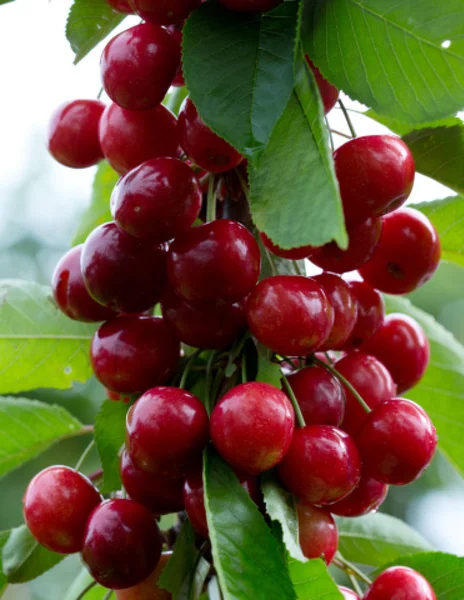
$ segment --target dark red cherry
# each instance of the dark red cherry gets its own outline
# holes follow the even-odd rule
[[[387,484],[406,485],[417,479],[430,463],[434,455],[437,443],[437,436],[435,428],[426,412],[418,405],[408,399],[396,398],[383,403],[374,408],[365,421],[357,436],[357,442],[366,473],[374,478]]]
[[[162,544],[158,527],[153,516],[148,509],[134,501],[126,499],[114,499],[105,501],[94,510],[88,521],[82,553],[82,559],[94,579],[103,586],[112,589],[122,589],[134,586],[146,579],[152,572],[160,559]]]
[[[177,478],[185,474],[199,458],[209,439],[209,421],[207,413],[201,401],[194,395],[184,390],[172,387],[155,387],[144,393],[128,412],[126,427],[127,431],[126,444],[132,461],[136,467],[158,477]]]
[[[352,493],[342,500],[330,506],[331,513],[341,516],[348,517],[358,517],[378,510],[378,509],[385,500],[388,493],[388,486],[385,484],[369,477],[362,476],[358,485]]]
[[[116,600],[172,600],[172,594],[169,592],[159,587],[158,581],[162,573],[173,553],[171,552],[163,552],[159,561],[155,569],[150,576],[141,583],[133,587],[115,591],[115,596]]]
[[[274,8],[282,2],[282,0],[219,0],[222,4],[231,10],[235,11],[244,12],[265,12]]]
[[[314,249],[310,257],[311,262],[325,270],[337,273],[343,273],[358,269],[368,261],[373,255],[380,238],[382,229],[382,218],[368,219],[366,222],[352,229],[348,229],[349,244],[347,250],[341,250],[335,242],[330,243]]]
[[[104,104],[97,100],[76,100],[59,106],[52,115],[48,126],[47,137],[47,146],[50,153],[59,163],[72,168],[86,168],[96,164],[104,158],[98,135],[100,119],[105,108]]]
[[[410,194],[414,183],[415,171],[414,159],[408,147],[400,138],[389,135],[372,135],[355,138],[345,143],[334,152],[334,162],[342,200],[346,222],[349,227],[359,224],[372,217],[380,217],[400,207],[406,201]]]
[[[315,280],[302,276],[274,276],[263,280],[256,287],[247,299],[246,308],[248,324],[253,334],[260,342],[273,351],[283,355],[296,356],[309,355],[322,345],[328,337],[334,323],[334,311],[323,288]]]
[[[307,62],[315,77],[323,105],[325,114],[326,114],[334,107],[338,100],[339,96],[339,90],[323,77],[321,73],[311,60],[307,54],[305,57]]]
[[[320,351],[341,349],[349,337],[353,330],[356,322],[358,309],[355,297],[351,290],[350,285],[337,275],[325,272],[312,278],[323,288],[334,311],[334,323],[330,332],[329,336],[323,344],[318,348]]]
[[[85,476],[71,468],[63,466],[54,466],[46,469],[37,474],[28,485],[23,500],[23,507],[25,522],[35,539],[43,546],[52,551],[63,554],[68,554],[81,551],[83,544],[86,523],[92,511],[102,500],[101,496],[93,485]]]
[[[420,287],[430,280],[438,266],[441,254],[441,247],[438,235],[434,227],[428,218],[417,210],[410,208],[403,208],[383,217],[383,227],[379,242],[370,260],[358,270],[366,282],[384,292],[392,294],[405,294],[411,292]]]
[[[122,13],[131,14],[134,12],[130,5],[128,0],[106,0],[109,5],[115,10]]]
[[[91,360],[93,371],[102,384],[114,391],[124,394],[134,394],[145,391],[153,386],[165,383],[174,373],[178,363],[180,354],[180,344],[172,331],[161,317],[148,317],[128,316],[114,319],[103,324],[94,335],[91,346]]]
[[[83,280],[81,272],[80,261],[82,249],[82,245],[71,248],[61,259],[55,269],[52,280],[52,289],[54,298],[60,310],[70,318],[78,321],[89,322],[97,322],[106,320],[116,316],[116,313],[110,309],[103,306],[95,301],[89,294]]]
[[[306,258],[313,252],[314,248],[311,246],[304,246],[285,250],[274,244],[270,238],[264,233],[260,233],[259,235],[264,246],[275,255],[284,258],[291,260],[298,260]]]
[[[301,500],[314,504],[321,505],[331,504],[340,500],[352,492],[359,483],[361,466],[359,454],[354,442],[348,434],[334,427],[323,425],[310,425],[296,430],[290,448],[285,457],[278,467],[279,476],[286,488]]]
[[[359,348],[364,342],[368,340],[380,329],[385,317],[385,305],[381,294],[365,282],[359,281],[353,281],[349,284],[356,299],[358,308],[357,318],[355,326],[348,341],[344,344],[344,349],[348,350],[354,348]]]
[[[161,25],[174,25],[183,21],[188,17],[191,12],[201,4],[201,0],[134,0],[134,5],[141,18],[150,23]]]
[[[299,405],[305,421],[307,425],[330,425],[338,427],[341,423],[343,419],[345,411],[345,394],[341,385],[337,379],[322,367],[318,366],[311,366],[290,374],[286,377],[294,393]]]
[[[287,452],[293,436],[295,414],[289,399],[282,391],[266,383],[250,382],[235,387],[223,396],[213,410],[211,417],[210,430],[213,443],[223,458],[233,466],[247,473],[255,475],[270,469],[280,462]]]
[[[328,510],[316,507],[310,504],[298,502],[296,506],[298,518],[299,542],[304,556],[309,559],[322,558],[328,566],[332,561],[338,548],[338,533],[337,526],[334,519]]]
[[[192,303],[199,303],[220,301],[233,303],[245,297],[255,287],[260,271],[260,252],[257,242],[249,231],[238,222],[224,219],[214,221],[192,228],[171,244],[168,257],[168,271],[170,282],[177,292]]]
[[[364,600],[393,600],[399,593],[404,600],[436,600],[436,596],[430,584],[421,574],[414,570],[407,567],[398,566],[396,567],[391,567],[379,575],[370,586],[364,597]]]
[[[348,353],[335,363],[335,369],[353,386],[370,408],[374,407],[390,399],[396,395],[396,386],[388,370],[373,356],[354,351]],[[347,387],[343,385],[346,397],[346,404],[345,417],[341,427],[351,435],[355,436],[367,416],[366,411]]]
[[[128,173],[116,184],[111,199],[111,211],[116,223],[123,231],[135,237],[152,239],[158,242],[168,241],[183,233],[193,225],[200,212],[202,204],[202,196],[198,180],[191,168],[179,159],[173,158],[157,158],[146,162]]]
[[[167,26],[166,29],[172,36],[178,45],[181,51],[183,40],[183,35],[182,30],[185,22],[181,22],[174,25]],[[177,87],[181,87],[185,85],[185,81],[183,71],[182,60],[181,58],[181,63],[174,79],[172,85]]]
[[[200,167],[210,172],[217,173],[230,170],[237,166],[241,162],[243,157],[229,144],[217,135],[203,122],[191,100],[188,97],[182,106],[178,116],[178,127],[180,138],[180,145],[187,155]]]
[[[361,600],[357,594],[353,591],[343,586],[339,586],[338,589],[344,599],[345,600]]]
[[[99,138],[104,155],[114,170],[123,175],[132,169],[151,159],[165,156],[172,157],[177,156],[179,144],[176,118],[167,108],[161,105],[146,111],[129,111],[115,104],[111,104],[105,110],[100,121]]]

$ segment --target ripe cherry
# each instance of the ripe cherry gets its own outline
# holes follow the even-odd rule
[[[339,586],[338,589],[344,599],[345,600],[361,600],[357,594],[353,591],[343,586]]]
[[[244,12],[265,12],[274,8],[282,2],[282,0],[219,0],[222,4],[231,10],[235,11]]]
[[[420,287],[430,280],[437,268],[440,260],[441,250],[440,240],[434,227],[428,218],[417,210],[410,208],[403,208],[383,217],[383,226],[380,240],[371,259],[358,270],[366,282],[384,292],[392,294],[406,294]]]
[[[157,158],[146,162],[128,173],[116,184],[111,199],[111,211],[117,225],[128,234],[141,238],[149,238],[157,242],[164,242],[170,240],[183,233],[193,225],[200,212],[202,204],[202,196],[197,178],[191,168],[183,162],[175,158]]]
[[[305,421],[307,425],[330,425],[338,427],[341,423],[343,419],[345,411],[345,395],[341,385],[336,378],[323,368],[319,366],[311,366],[288,375],[287,379],[294,393],[299,405]]]
[[[179,22],[174,25],[167,26],[166,29],[171,34],[173,38],[179,46],[179,49],[181,52],[183,40],[183,34],[182,30],[185,22]],[[182,57],[181,59],[181,63],[174,79],[172,82],[172,86],[181,87],[185,85],[185,81],[183,72]]]
[[[279,476],[286,488],[303,501],[319,505],[331,504],[342,499],[353,491],[360,481],[360,457],[354,442],[348,434],[334,427],[323,425],[310,425],[296,430],[290,448],[285,457],[278,467]]]
[[[338,533],[337,526],[334,519],[328,510],[316,507],[310,504],[298,502],[296,506],[298,518],[299,542],[304,556],[309,559],[323,558],[328,566],[332,562],[338,547]]]
[[[88,521],[82,553],[82,559],[94,579],[103,586],[112,589],[121,589],[133,587],[146,579],[152,572],[160,559],[162,543],[158,527],[153,516],[148,509],[134,501],[126,499],[114,499],[105,501],[94,510]]]
[[[308,64],[314,75],[323,104],[325,115],[334,107],[338,100],[339,96],[339,90],[323,77],[321,73],[311,60],[307,54],[305,57]]]
[[[255,475],[270,469],[280,462],[285,455],[291,443],[294,429],[294,411],[289,399],[283,392],[266,383],[250,382],[235,387],[222,397],[212,412],[210,430],[213,443],[222,457],[234,467],[251,474]]]
[[[72,168],[86,168],[96,164],[104,158],[98,135],[100,119],[105,108],[104,104],[97,100],[76,100],[65,103],[58,107],[52,115],[48,126],[47,139],[47,146],[50,153],[59,163]]]
[[[172,157],[177,155],[179,144],[176,118],[168,109],[161,105],[146,111],[129,111],[115,104],[111,104],[105,110],[100,121],[99,138],[104,155],[114,170],[123,175],[132,169],[151,159],[165,156]]]
[[[133,14],[133,10],[130,5],[128,1],[129,0],[106,0],[109,5],[115,10],[119,12],[129,14]]]
[[[264,233],[260,233],[260,237],[262,242],[265,247],[275,255],[284,258],[291,260],[300,260],[306,258],[313,252],[314,248],[311,246],[304,246],[285,250],[274,244],[270,238]]]
[[[191,12],[201,4],[201,0],[134,0],[134,5],[141,18],[150,23],[161,25],[174,25],[183,21],[188,17]]]
[[[214,221],[192,228],[171,244],[168,257],[168,272],[170,281],[175,290],[191,303],[218,302],[236,302],[248,294],[256,284],[260,271],[260,252],[257,242],[249,231],[238,222],[224,219]]]
[[[417,479],[430,463],[434,455],[437,443],[437,436],[436,431],[428,415],[420,406],[409,400],[398,398],[383,403],[374,408],[365,421],[357,436],[357,442],[366,473],[374,478],[387,484],[406,485]]]
[[[406,315],[394,313],[387,316],[382,326],[373,338],[363,345],[362,350],[374,355],[386,366],[397,385],[399,395],[416,385],[424,375],[430,360],[430,347],[427,337],[419,324],[412,318]]]
[[[365,282],[359,281],[353,281],[349,284],[356,299],[358,308],[357,318],[355,326],[348,341],[344,344],[344,349],[358,348],[365,342],[371,338],[380,329],[385,317],[385,305],[381,294]]]
[[[358,517],[378,510],[378,509],[384,501],[388,493],[388,486],[385,484],[369,477],[362,476],[358,485],[352,493],[342,500],[330,506],[331,513],[341,516],[348,517]]]
[[[43,546],[57,553],[66,554],[79,552],[82,548],[86,523],[92,511],[102,500],[101,496],[91,482],[84,476],[73,469],[63,466],[54,466],[46,469],[37,474],[28,485],[23,500],[23,508],[25,521],[34,538]]]
[[[280,354],[292,356],[298,356],[309,355],[322,345],[328,337],[334,322],[334,311],[322,287],[315,280],[302,276],[274,276],[263,280],[256,287],[247,299],[246,308],[248,324],[254,336],[268,348]]]
[[[132,462],[126,449],[122,455],[120,469],[122,482],[125,490],[130,498],[146,507],[155,515],[163,515],[178,512],[184,510],[183,493],[183,485],[184,481],[182,478],[174,479],[161,479],[149,473],[137,469]]]
[[[406,567],[399,566],[392,567],[381,573],[373,582],[364,596],[364,600],[390,600],[399,594],[406,600],[436,600],[436,596],[428,581],[419,572]]]
[[[128,316],[114,319],[103,324],[94,335],[91,346],[91,361],[94,372],[97,377],[105,386],[114,391],[124,394],[132,394],[145,391],[153,386],[163,384],[173,375],[178,363],[180,352],[180,343],[162,318],[158,317],[148,317]]]
[[[182,106],[178,116],[178,127],[180,138],[180,145],[187,155],[200,167],[210,172],[217,173],[230,170],[237,166],[241,162],[243,157],[228,143],[217,135],[203,122],[191,100],[188,97]]]
[[[201,401],[194,395],[184,390],[172,387],[155,387],[144,393],[128,412],[126,427],[127,431],[126,443],[132,462],[138,468],[161,478],[178,478],[185,474],[199,458],[209,439],[209,422],[207,413]]]
[[[172,600],[172,593],[158,587],[158,581],[162,572],[166,566],[172,555],[172,552],[165,552],[162,555],[155,569],[149,577],[141,583],[133,587],[121,590],[116,590],[115,593],[116,600]]]
[[[348,227],[361,223],[372,217],[380,217],[400,207],[406,201],[410,194],[414,183],[415,171],[414,159],[408,147],[400,138],[389,135],[373,135],[355,138],[344,144],[334,152],[334,159],[337,179],[339,184],[346,222]]]

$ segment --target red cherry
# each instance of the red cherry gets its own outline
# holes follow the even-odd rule
[[[25,521],[34,538],[43,546],[57,553],[66,554],[79,552],[82,548],[86,523],[92,511],[103,500],[93,485],[85,476],[71,468],[63,466],[54,466],[46,469],[37,474],[28,485],[23,500],[23,508]]]
[[[107,3],[116,11],[128,14],[133,14],[133,10],[129,4],[128,0],[107,0]]]
[[[348,517],[358,517],[378,510],[378,509],[385,500],[388,493],[388,485],[371,478],[362,476],[358,485],[352,493],[342,500],[330,506],[331,513],[341,516]]]
[[[406,567],[398,566],[389,568],[378,576],[371,585],[365,595],[363,600],[391,600],[400,594],[404,600],[436,600],[436,596],[428,581],[419,572]]]
[[[185,22],[181,22],[174,25],[167,26],[166,29],[172,36],[178,45],[181,52],[183,40],[183,34],[182,30]],[[182,62],[182,58],[181,63],[174,79],[172,85],[177,87],[181,87],[185,85],[185,81],[183,71]]]
[[[94,510],[88,521],[82,553],[82,559],[94,579],[103,586],[112,589],[120,589],[132,587],[140,583],[150,575],[160,559],[162,543],[158,527],[153,516],[147,508],[131,500],[125,499],[114,499],[105,501]]]
[[[318,349],[322,351],[327,350],[334,350],[342,348],[352,332],[356,323],[357,315],[357,306],[356,299],[348,283],[335,274],[325,272],[312,278],[323,288],[334,311],[334,323],[328,338]]]
[[[247,473],[255,475],[270,469],[280,462],[290,446],[294,429],[294,410],[287,396],[281,391],[267,383],[249,382],[235,387],[223,396],[213,410],[211,417],[210,430],[213,443],[223,458],[233,466]]]
[[[373,217],[380,217],[400,207],[406,201],[410,194],[414,183],[415,171],[414,159],[408,147],[400,138],[389,135],[373,135],[355,138],[344,144],[334,152],[334,158],[336,174],[340,188],[346,222],[348,226],[353,226]]]
[[[183,21],[188,17],[191,12],[201,4],[201,0],[134,0],[134,4],[138,14],[147,22],[162,25],[174,25]]]
[[[126,395],[126,396],[113,391],[106,388],[105,391],[107,398],[115,402],[122,402],[128,404],[132,401],[132,397],[130,395]]]
[[[427,337],[419,324],[411,317],[398,313],[387,315],[382,326],[375,336],[362,346],[362,350],[374,355],[386,366],[398,387],[398,393],[401,394],[416,385],[424,375],[430,360],[430,347]]]
[[[264,246],[275,255],[284,258],[291,260],[300,260],[306,258],[313,252],[314,248],[311,246],[304,246],[285,250],[274,244],[271,240],[266,234],[261,232],[259,235]]]
[[[283,0],[219,0],[222,4],[231,10],[235,11],[244,12],[265,12],[270,10],[274,8],[280,4]]]
[[[353,281],[349,283],[357,302],[358,310],[356,323],[351,335],[345,344],[344,349],[358,348],[366,341],[370,339],[380,328],[384,320],[385,314],[385,305],[381,294],[367,283],[358,281]]]
[[[380,240],[371,259],[358,270],[366,282],[384,292],[392,294],[405,294],[411,292],[420,287],[430,280],[438,266],[441,254],[441,247],[438,235],[434,227],[428,218],[417,210],[409,208],[403,208],[383,217],[383,226]]]
[[[365,421],[357,436],[357,442],[366,472],[374,478],[387,484],[406,485],[417,479],[430,463],[434,455],[437,443],[437,436],[436,431],[428,415],[420,406],[409,400],[398,398],[383,403],[374,408]]]
[[[180,145],[187,155],[199,166],[209,172],[217,173],[230,170],[237,166],[241,162],[243,158],[231,145],[217,135],[203,122],[191,100],[188,97],[183,104],[178,116],[178,126],[180,138]]]
[[[294,393],[299,405],[305,421],[307,425],[330,425],[338,427],[341,423],[343,419],[345,411],[345,395],[341,385],[336,378],[323,368],[319,366],[311,366],[290,374],[286,377]]]
[[[176,118],[163,104],[142,112],[129,111],[115,104],[111,104],[105,110],[100,121],[99,138],[103,152],[113,169],[122,175],[150,159],[166,156],[174,157],[178,154],[179,141]]]
[[[128,412],[126,427],[127,431],[126,442],[132,462],[139,469],[163,478],[178,478],[185,474],[199,458],[209,439],[209,422],[207,413],[201,401],[194,395],[184,390],[172,387],[155,387],[144,393]]]
[[[215,301],[235,302],[245,297],[255,287],[260,271],[260,252],[257,242],[249,231],[238,222],[224,219],[214,221],[192,228],[171,244],[168,257],[168,271],[170,282],[178,293],[192,303],[217,302]]]
[[[161,557],[155,569],[151,575],[141,583],[136,586],[122,590],[115,590],[115,596],[116,600],[172,600],[172,594],[158,586],[158,581],[162,573],[173,553],[171,552],[164,552]]]
[[[317,84],[324,108],[325,115],[334,107],[338,100],[339,96],[339,90],[323,77],[321,73],[311,60],[307,54],[305,57],[308,64],[314,75]]]
[[[366,222],[352,229],[348,229],[349,244],[347,250],[341,250],[335,242],[330,243],[314,249],[310,257],[311,262],[325,270],[337,273],[343,273],[358,269],[368,261],[373,255],[380,238],[382,229],[382,218],[368,219]]]
[[[94,372],[97,377],[105,386],[114,391],[124,394],[134,394],[164,383],[174,374],[180,355],[180,343],[161,317],[146,317],[129,316],[114,319],[103,324],[94,335],[91,346],[91,361]]]
[[[353,386],[371,409],[396,395],[396,386],[388,370],[375,357],[358,352],[348,352],[344,357],[335,363],[335,368]],[[343,385],[346,397],[346,410],[342,428],[351,435],[355,436],[368,414],[348,388]]]
[[[337,526],[334,519],[328,510],[316,507],[306,503],[299,503],[296,504],[298,518],[299,542],[304,556],[309,559],[323,558],[328,566],[332,562],[338,547],[338,533]]]
[[[267,347],[280,354],[292,356],[299,356],[308,355],[321,346],[327,338],[331,330],[334,320],[334,312],[325,292],[319,284],[312,279],[301,276],[274,276],[263,280],[256,287],[247,299],[246,308],[248,324],[254,336]]]
[[[340,500],[352,492],[358,484],[360,479],[360,459],[358,451],[351,437],[346,433],[334,427],[323,425],[313,425],[296,429],[290,448],[285,457],[278,467],[279,476],[286,488],[303,501],[320,505],[330,504]]]
[[[339,586],[338,589],[345,600],[360,600],[359,596],[353,591],[343,586]]]
[[[48,126],[47,139],[47,146],[50,153],[59,163],[72,168],[86,168],[96,164],[103,159],[103,153],[100,143],[98,133],[100,120],[105,107],[103,103],[97,100],[77,100],[65,103],[59,106],[52,115]]]
[[[70,318],[78,321],[89,322],[94,322],[103,321],[116,316],[116,313],[110,309],[104,307],[95,301],[89,294],[83,280],[80,265],[80,260],[82,249],[82,245],[73,247],[61,258],[55,269],[52,280],[52,289],[55,300],[60,310]]]

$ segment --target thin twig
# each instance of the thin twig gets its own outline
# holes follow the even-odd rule
[[[75,600],[82,600],[89,591],[94,588],[97,584],[97,582],[96,581],[92,581],[89,585],[84,588],[81,593],[77,596]]]
[[[93,448],[95,444],[95,442],[93,438],[84,451],[78,461],[75,467],[75,471],[79,471],[83,464],[85,460]]]
[[[178,387],[181,389],[184,389],[187,379],[188,376],[192,368],[194,360],[201,354],[202,350],[200,349],[192,353],[190,357],[188,358]]]
[[[342,374],[338,372],[335,368],[314,356],[312,360],[314,364],[316,364],[320,366],[329,372],[342,382],[348,389],[353,395],[362,407],[366,413],[370,413],[371,409],[359,393],[354,387]]]
[[[292,403],[295,413],[298,425],[301,427],[305,427],[306,425],[305,421],[298,402],[294,393],[290,385],[286,376],[282,373],[281,381],[282,381],[284,389]]]
[[[338,102],[341,109],[344,115],[346,121],[350,130],[352,137],[352,138],[356,138],[357,134],[352,123],[351,119],[345,106],[342,100],[339,98]]]

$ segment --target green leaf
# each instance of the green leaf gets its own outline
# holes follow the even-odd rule
[[[337,586],[331,577],[324,562],[320,559],[315,559],[302,563],[290,557],[288,564],[290,574],[298,600],[320,600],[322,597],[325,600],[344,600]]]
[[[120,474],[120,460],[119,453],[125,441],[126,414],[129,406],[123,402],[117,402],[107,399],[102,404],[96,418],[95,425],[95,441],[102,465],[103,471],[103,481],[100,487],[101,493],[108,493],[119,490],[122,484]]]
[[[92,374],[88,356],[91,338],[96,328],[94,324],[84,324],[71,320],[58,310],[53,300],[50,288],[36,283],[18,280],[2,280],[0,286],[0,394],[14,393],[45,387],[60,389],[70,388],[76,381],[85,382]]]
[[[293,87],[293,64],[297,30],[298,0],[287,0],[275,9],[263,14],[252,14],[228,11],[218,2],[207,2],[190,17],[184,30],[183,53],[183,68],[191,98],[205,122],[218,134],[251,159],[255,158],[264,148],[275,124],[285,108]]]
[[[276,244],[285,249],[307,245],[320,246],[334,239],[345,248],[347,240],[340,198],[327,138],[327,129],[324,123],[321,102],[312,73],[302,58],[296,66],[296,91],[291,97],[271,136],[269,143],[262,155],[257,169],[250,169],[250,203],[253,220],[258,230],[267,234]]]
[[[380,114],[387,114],[407,123],[421,123],[438,119],[455,113],[464,106],[464,40],[462,36],[462,23],[464,19],[464,6],[461,0],[448,0],[445,4],[433,0],[407,0],[397,3],[381,0],[306,0],[303,21],[303,37],[305,49],[328,80],[353,98],[374,109]]]
[[[431,545],[414,530],[399,519],[382,513],[376,513],[354,519],[346,518],[336,518],[339,530],[339,549],[344,558],[352,562],[374,566],[380,566],[401,556],[425,550],[432,550]]]
[[[15,397],[0,397],[0,477],[42,452],[60,440],[74,435],[78,435],[86,432],[82,424],[77,420],[61,406],[47,404],[38,401]]]
[[[23,583],[34,579],[50,569],[63,560],[66,556],[52,552],[37,543],[28,529],[25,524],[12,530],[8,540],[3,548],[3,569],[4,573],[7,577],[9,583]]]
[[[72,583],[67,592],[63,600],[75,600],[93,580],[92,576],[89,573],[86,568],[83,568]],[[97,585],[87,592],[85,596],[85,600],[104,600],[109,590],[97,584]]]
[[[256,378],[256,381],[261,382],[267,383],[281,389],[281,379],[282,375],[280,366],[279,365],[268,360],[260,354],[258,356],[258,370]]]
[[[0,534],[0,598],[2,595],[2,593],[8,584],[7,579],[4,573],[3,562],[2,557],[3,549],[10,535],[10,531],[2,531]]]
[[[303,260],[294,261],[272,255],[264,246],[259,235],[258,234],[257,239],[261,254],[261,263],[260,281],[275,274],[286,275],[292,275],[305,274],[305,261]]]
[[[77,245],[83,243],[91,232],[98,226],[113,219],[110,210],[110,200],[111,194],[119,178],[119,176],[110,166],[106,161],[102,161],[98,166],[94,181],[91,201],[90,205],[82,217],[73,240],[73,245]]]
[[[122,22],[126,15],[114,11],[105,0],[74,0],[70,10],[66,26],[66,36],[70,44],[72,49],[76,55],[74,64],[76,64],[83,58],[100,42],[104,39]]]
[[[398,135],[403,136],[409,133],[425,128],[451,127],[457,125],[462,125],[462,121],[459,117],[453,116],[424,123],[416,124],[406,123],[394,118],[384,115],[380,115],[372,109],[370,109],[362,113],[362,114],[372,119],[385,126]]]
[[[14,0],[0,0],[0,5],[2,5],[13,1]]]
[[[210,447],[205,454],[204,480],[205,484],[205,505],[215,567],[225,600],[241,600],[246,597],[255,600],[293,600],[295,596],[280,546],[272,534],[259,510],[247,493],[241,486],[231,468]]]

